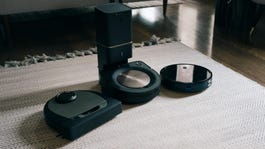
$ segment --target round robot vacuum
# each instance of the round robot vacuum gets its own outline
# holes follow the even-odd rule
[[[147,102],[149,101],[159,94],[160,90],[161,80],[159,74],[154,70],[144,63],[139,61],[135,62],[132,62],[118,69],[113,72],[111,78],[111,82],[109,88],[107,89],[111,96],[116,98],[120,100],[124,103],[133,104],[137,104]]]

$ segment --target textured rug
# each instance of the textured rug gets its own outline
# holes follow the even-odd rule
[[[60,147],[67,148],[143,148],[176,148],[181,149],[194,148],[211,149],[215,148],[219,149],[228,148],[246,148],[265,149],[265,127],[264,123],[265,103],[265,89],[260,85],[202,54],[179,43],[170,43],[168,44],[151,46],[134,49],[131,61],[136,60],[141,60],[148,64],[157,71],[167,65],[177,63],[193,63],[207,67],[213,72],[213,82],[212,86],[203,92],[198,94],[187,94],[169,91],[163,88],[158,96],[147,104],[130,106],[123,105],[123,112],[112,120],[88,133],[77,140],[71,142],[59,137],[57,133],[48,127],[45,123],[43,113],[43,107],[46,101],[58,93],[65,90],[71,90],[86,89],[99,90],[98,82],[97,59],[96,55],[72,58],[59,61],[53,61],[31,65],[26,67],[2,69],[0,71],[0,114],[0,148],[56,148]]]

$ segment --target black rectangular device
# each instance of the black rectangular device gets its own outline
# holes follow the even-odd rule
[[[117,3],[109,3],[107,4],[99,5],[95,7],[96,23],[96,37],[98,57],[99,82],[102,85],[108,82],[102,76],[106,70],[112,70],[117,68],[121,65],[128,63],[128,59],[132,57],[132,34],[131,9],[123,4]]]
[[[132,57],[132,53],[131,46],[133,45],[129,44],[124,44],[124,45],[111,48],[112,47],[106,47],[102,45],[98,44],[97,46],[98,50],[98,64],[99,70],[108,69],[108,68],[112,68],[113,65],[117,66],[117,65],[126,63],[128,62],[128,58]]]
[[[132,57],[132,44],[131,39],[132,33],[131,26],[131,9],[124,5],[119,3],[112,3],[108,4],[100,5],[95,8],[96,16],[96,38],[97,42],[98,62],[99,78],[99,82],[101,86],[101,91],[105,94],[112,97],[116,98],[124,103],[133,104],[137,104],[146,102],[152,99],[159,94],[160,88],[160,77],[158,73],[152,69],[146,64],[144,62],[138,61],[128,63],[128,59]]]
[[[121,102],[117,100],[110,97],[105,96],[99,93],[92,91],[73,91],[69,92],[64,92],[54,97],[45,104],[44,109],[44,114],[46,123],[52,128],[56,130],[61,136],[67,139],[72,140],[76,139],[87,133],[97,127],[100,126],[113,118],[122,112]]]
[[[119,45],[131,42],[131,13],[131,9],[128,7],[122,4],[116,3],[106,3],[108,4],[99,5],[95,7],[96,21],[96,32],[97,34],[96,39],[97,43],[101,44],[107,47],[110,47]]]

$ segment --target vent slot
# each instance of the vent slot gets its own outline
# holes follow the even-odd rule
[[[82,113],[83,114],[79,114],[79,115],[74,118],[76,119],[77,118],[81,118],[86,116],[87,115],[92,113],[98,110],[99,108],[100,110],[100,106],[97,106],[87,111]]]

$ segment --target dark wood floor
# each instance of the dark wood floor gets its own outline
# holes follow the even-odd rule
[[[254,34],[252,43],[248,44],[222,34],[219,30],[214,27],[215,0],[185,0],[184,4],[174,5],[168,5],[167,17],[163,17],[162,12],[162,7],[152,7],[133,10],[133,42],[139,42],[147,40],[154,34],[160,37],[176,37],[180,39],[182,43],[207,55],[253,80],[265,86],[265,30],[263,27],[265,24],[265,14],[262,19],[258,24]],[[57,14],[52,17],[44,15],[40,15],[37,19],[27,15],[19,21],[15,19],[11,20],[11,25],[13,41],[13,47],[9,48],[5,47],[0,43],[1,52],[0,59],[0,64],[7,60],[22,60],[26,54],[32,55],[45,53],[51,55],[61,54],[70,51],[81,49],[87,49],[95,44],[95,34],[94,17],[93,8],[89,12],[77,15],[59,15]]]

